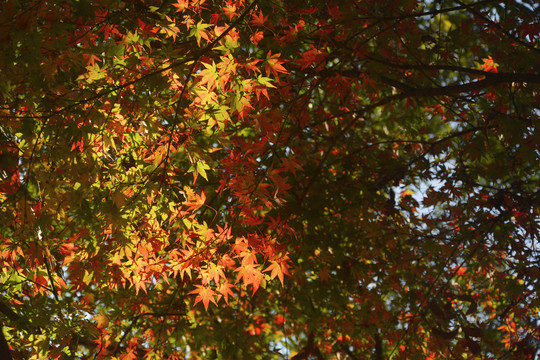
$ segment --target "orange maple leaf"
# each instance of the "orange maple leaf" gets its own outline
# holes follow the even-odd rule
[[[209,90],[213,89],[215,85],[215,81],[218,77],[217,70],[215,63],[210,64],[204,63],[203,62],[203,66],[207,69],[202,70],[199,74],[201,78],[200,83],[198,84],[203,85],[207,83],[208,85]]]
[[[259,287],[263,277],[263,275],[260,270],[256,268],[256,264],[247,264],[243,265],[234,271],[238,272],[236,283],[242,278],[244,285],[253,285],[253,295],[257,291]]]
[[[233,3],[232,5],[228,5],[222,8],[225,15],[229,17],[230,19],[236,15],[237,13],[237,8]]]
[[[202,301],[205,308],[206,311],[211,300],[216,306],[218,302],[216,302],[214,297],[215,293],[215,291],[210,288],[211,287],[200,285],[194,285],[198,288],[187,294],[198,294],[195,299],[195,306],[198,302]]]
[[[487,72],[499,73],[497,68],[498,64],[495,63],[491,56],[488,56],[488,58],[481,59],[485,62],[484,63],[480,65],[482,69],[483,70]]]
[[[264,34],[262,31],[258,31],[256,32],[250,36],[250,40],[256,45],[264,38]]]
[[[271,265],[268,266],[264,271],[264,272],[271,271],[271,275],[270,276],[272,281],[277,275],[283,287],[284,274],[291,276],[288,270],[289,266],[287,263],[288,257],[289,256],[284,256],[278,261],[271,261]]]
[[[221,296],[225,297],[224,298],[226,303],[228,304],[228,297],[230,294],[233,298],[234,297],[234,293],[232,292],[231,288],[233,288],[233,285],[227,281],[221,284],[220,284],[217,290],[219,292],[218,297],[218,301]]]
[[[212,281],[217,284],[220,280],[220,278],[225,278],[225,276],[222,267],[213,263],[210,263],[205,269],[201,269],[201,276],[200,274],[202,284],[204,285],[208,284]]]
[[[181,12],[185,10],[188,6],[189,4],[189,0],[177,0],[177,3],[173,4],[173,6],[177,8],[176,12]]]

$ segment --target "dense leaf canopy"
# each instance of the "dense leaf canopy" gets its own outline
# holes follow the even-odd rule
[[[540,116],[540,10],[535,0],[495,1],[338,0],[334,1],[238,0],[5,0],[0,7],[0,318],[16,358],[58,359],[533,359],[540,344],[539,322]]]

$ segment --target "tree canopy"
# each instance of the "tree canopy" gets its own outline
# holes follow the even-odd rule
[[[540,345],[539,256],[540,150],[540,8],[535,1],[306,0],[302,1],[268,0],[5,0],[0,11],[0,315],[15,358],[30,359],[532,359]]]

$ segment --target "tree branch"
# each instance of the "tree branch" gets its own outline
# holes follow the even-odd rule
[[[506,73],[499,73],[487,76],[482,80],[465,83],[463,84],[451,85],[435,88],[437,87],[414,88],[395,80],[387,81],[387,84],[403,90],[401,93],[389,96],[357,110],[357,112],[364,112],[386,104],[395,100],[400,100],[408,98],[442,96],[450,96],[464,93],[478,91],[493,86],[506,83],[529,83],[540,84],[540,74]]]

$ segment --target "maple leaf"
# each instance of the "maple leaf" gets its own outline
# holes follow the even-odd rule
[[[107,315],[104,313],[100,313],[95,317],[96,323],[97,321],[97,326],[99,329],[103,329],[106,328],[109,323],[109,319]]]
[[[257,291],[260,285],[263,278],[262,272],[257,268],[257,264],[245,264],[235,270],[235,272],[238,272],[237,277],[235,283],[237,283],[242,279],[244,285],[253,285],[253,295]]]
[[[293,175],[296,175],[296,171],[302,169],[301,165],[299,164],[297,159],[295,157],[291,156],[292,157],[287,157],[281,158],[282,168],[293,173]]]
[[[180,30],[176,25],[175,19],[172,19],[168,16],[166,16],[166,19],[170,22],[168,26],[163,26],[161,29],[162,32],[173,38],[173,41],[176,41],[176,38]]]
[[[257,73],[262,71],[255,65],[262,61],[261,59],[256,59],[245,63],[244,66],[247,71],[251,74],[252,73]]]
[[[319,274],[320,281],[324,283],[328,283],[331,278],[330,270],[326,266],[321,269],[320,269],[318,274]]]
[[[303,70],[314,64],[320,66],[323,60],[327,57],[327,52],[323,51],[316,48],[312,48],[312,49],[302,53],[299,55],[303,58],[295,61],[301,66],[301,70]]]
[[[261,31],[257,31],[250,36],[250,40],[256,45],[264,38],[264,33]]]
[[[198,304],[197,303],[202,301],[205,308],[206,311],[210,302],[211,302],[217,305],[217,303],[214,297],[215,293],[216,292],[209,287],[210,286],[199,285],[195,285],[197,289],[193,290],[187,294],[197,294],[194,305]]]
[[[330,3],[327,9],[329,15],[334,19],[339,19],[343,17],[343,14],[338,5],[334,3]]]
[[[247,251],[243,251],[240,255],[242,258],[242,265],[248,265],[257,264],[257,254],[255,251],[245,250]]]
[[[199,83],[201,85],[208,84],[208,90],[212,90],[215,85],[215,81],[218,77],[216,65],[213,61],[212,64],[203,63],[203,66],[206,68],[197,75],[201,77],[201,79]]]
[[[260,12],[258,14],[254,12],[252,15],[252,19],[250,22],[251,25],[256,26],[263,26],[266,21],[267,21],[268,17],[263,15],[262,11],[258,11]]]
[[[278,53],[272,55],[271,51],[269,51],[267,55],[267,59],[265,64],[265,68],[267,76],[271,73],[277,78],[279,73],[289,74],[289,73],[282,65],[286,61],[278,57],[282,54]]]
[[[196,95],[195,101],[201,105],[205,105],[214,102],[218,100],[218,96],[214,91],[210,90],[205,87],[201,87],[203,88],[198,88],[196,91]],[[198,175],[197,174],[196,170],[194,175]]]
[[[488,58],[481,59],[483,60],[483,64],[480,65],[483,71],[490,72],[497,73],[498,71],[497,66],[499,65],[495,63],[491,56],[488,56]]]
[[[226,281],[222,283],[217,287],[217,291],[219,292],[219,296],[223,296],[225,300],[225,301],[228,305],[228,299],[229,295],[233,297],[234,297],[234,294],[231,289],[235,286],[227,281]]]
[[[177,0],[177,2],[172,5],[177,8],[176,12],[183,12],[189,5],[189,0]]]
[[[90,54],[87,59],[86,64],[90,66],[94,66],[96,61],[98,61],[102,62],[102,59],[98,57],[98,56],[94,54]]]
[[[315,14],[318,10],[318,8],[316,7],[309,7],[311,8],[300,9],[298,13],[301,15],[308,15]]]
[[[281,326],[286,321],[285,317],[284,317],[281,315],[276,315],[274,321],[274,322],[276,326]]]
[[[81,152],[84,150],[84,138],[80,138],[80,139],[72,144],[70,151],[73,151],[77,149]]]
[[[288,256],[284,256],[278,261],[271,261],[271,264],[263,271],[266,272],[271,271],[270,277],[273,279],[277,276],[279,279],[283,287],[284,275],[290,275],[288,268],[291,267],[287,264],[287,260],[289,260]]]
[[[225,278],[225,275],[221,266],[217,265],[213,263],[210,263],[205,270],[202,271],[200,276],[202,284],[205,285],[209,284],[211,280],[212,281],[217,284],[220,280],[221,278]]]
[[[142,289],[146,294],[147,292],[145,280],[142,277],[142,276],[138,274],[133,277],[133,282],[135,286],[136,294]]]
[[[229,5],[227,5],[222,8],[223,9],[223,13],[231,19],[237,14],[237,7],[233,4]]]
[[[211,24],[206,24],[201,21],[200,22],[196,24],[195,28],[191,29],[189,34],[195,36],[198,45],[200,46],[201,40],[201,38],[204,39],[209,42],[210,41],[210,37],[208,33],[205,29],[212,26]]]

